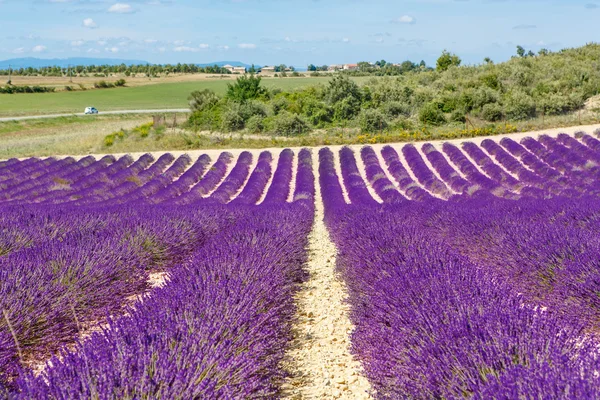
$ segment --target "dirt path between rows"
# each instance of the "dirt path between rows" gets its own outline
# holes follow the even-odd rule
[[[362,373],[361,364],[353,358],[350,352],[350,334],[354,328],[349,318],[349,308],[346,302],[347,292],[344,284],[335,273],[336,255],[336,248],[330,237],[324,222],[324,209],[317,178],[316,187],[316,208],[313,228],[309,236],[309,259],[306,267],[311,276],[302,286],[296,297],[297,310],[297,319],[294,329],[294,338],[287,353],[283,366],[290,375],[283,387],[283,398],[298,399],[370,399],[370,384]],[[314,166],[316,174],[318,165],[315,161]]]

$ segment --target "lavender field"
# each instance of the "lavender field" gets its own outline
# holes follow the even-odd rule
[[[530,138],[399,145],[267,151],[190,155],[75,157],[0,161],[0,398],[47,399],[296,398],[442,398],[509,399],[600,398],[600,141],[588,133]]]

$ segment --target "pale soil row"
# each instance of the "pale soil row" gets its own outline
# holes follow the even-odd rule
[[[217,185],[205,195],[204,194],[203,198],[209,198],[221,185],[227,178],[231,172],[231,171],[235,165],[239,154],[233,158],[227,165],[226,163],[226,171],[222,178]],[[217,162],[218,157],[217,155],[214,159],[213,163],[210,168],[206,171],[202,178],[204,178],[212,166],[213,164]],[[201,183],[202,181],[201,179],[197,184]],[[213,159],[212,155],[210,159]],[[253,154],[254,158],[255,154]]]
[[[365,166],[360,153],[360,150],[355,152],[355,156],[359,173],[367,188],[371,196],[379,203],[383,203],[383,201],[371,184],[367,178]]]
[[[400,189],[399,185],[395,178],[391,175],[389,171],[386,163],[380,151],[374,151],[377,156],[379,163],[380,166],[387,178],[394,186],[404,197],[408,199],[409,198],[405,190]]]
[[[345,186],[342,174],[339,149],[340,151],[341,147],[336,151],[332,150],[334,158],[334,164],[335,170],[340,182],[340,188],[341,186],[343,196],[347,205],[351,203],[346,186]],[[317,170],[315,177],[319,176],[318,172]]]
[[[419,145],[415,146],[415,147],[421,156],[424,162],[427,166],[429,169],[438,180],[443,183],[450,193],[455,194],[462,194],[453,190],[449,183],[444,180],[438,172],[433,166],[433,165],[429,160],[422,149],[422,146]]]
[[[296,296],[297,314],[293,333],[294,337],[287,352],[282,366],[290,375],[283,386],[283,398],[300,399],[370,399],[370,384],[363,374],[361,364],[353,358],[350,352],[350,334],[354,328],[349,318],[349,307],[347,303],[347,289],[335,271],[337,249],[330,238],[324,222],[324,208],[320,193],[320,182],[316,178],[316,208],[312,231],[309,236],[309,258],[306,267],[310,276]],[[314,176],[318,176],[318,162],[313,162]]]
[[[249,166],[249,172],[246,177],[243,183],[236,193],[232,195],[229,201],[233,200],[243,191],[247,184],[258,163],[258,154],[254,153],[252,155],[252,160]],[[234,163],[235,161],[231,162]]]
[[[279,152],[271,152],[272,160],[270,164],[271,168],[271,174],[259,199],[256,204],[261,204],[264,200],[270,188],[276,172],[277,166],[279,159]]]
[[[520,180],[519,176],[516,174],[508,170],[506,167],[496,160],[496,158],[486,150],[483,146],[479,146],[480,149],[497,165],[508,174],[512,176],[514,178],[518,180]]]
[[[296,177],[298,169],[298,155],[300,150],[295,148],[294,153],[294,154],[292,158],[292,173],[290,183],[290,188],[287,200],[287,202],[292,202],[294,199],[294,195],[296,184]],[[313,153],[313,158],[314,158],[314,154]],[[314,159],[313,160],[314,163]]]

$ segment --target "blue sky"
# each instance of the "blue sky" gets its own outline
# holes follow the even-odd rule
[[[278,63],[298,66],[380,60],[399,62],[408,59],[432,64],[444,48],[456,53],[467,63],[479,63],[485,56],[501,62],[513,55],[517,44],[536,51],[543,47],[554,50],[600,40],[600,31],[596,28],[600,14],[600,0],[311,0],[297,1],[279,0],[0,0],[0,59],[23,57],[55,58],[86,57],[141,59],[156,63],[203,62],[234,60],[264,65]]]

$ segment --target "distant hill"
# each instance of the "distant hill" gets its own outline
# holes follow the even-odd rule
[[[77,65],[87,66],[90,65],[118,65],[122,64],[129,65],[135,65],[154,64],[143,60],[116,59],[106,58],[87,58],[43,59],[30,57],[28,58],[18,58],[0,61],[0,69],[8,69],[10,64],[13,69],[26,68],[31,67],[36,68],[52,66],[65,67]],[[215,65],[220,66],[228,65],[250,68],[251,64],[246,64],[239,61],[218,61],[215,62],[196,64],[200,67],[213,66]],[[177,62],[173,62],[170,64],[177,64]],[[254,66],[258,68],[259,64]]]
[[[32,67],[36,68],[52,66],[65,67],[77,65],[81,65],[85,66],[92,65],[118,65],[122,64],[131,65],[150,64],[149,62],[141,60],[135,60],[104,58],[87,58],[43,59],[30,57],[28,58],[18,58],[0,61],[0,69],[8,69],[9,65],[15,69]]]
[[[241,67],[250,68],[251,66],[250,64],[246,64],[239,61],[219,61],[215,62],[199,64],[195,64],[199,67],[204,67],[217,65],[217,66],[221,67],[225,65],[230,65],[236,67]],[[260,66],[255,64],[255,68],[259,68]]]

